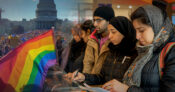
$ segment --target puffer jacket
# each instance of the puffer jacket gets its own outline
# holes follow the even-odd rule
[[[175,42],[175,37],[173,36],[171,36],[168,41],[159,48],[153,53],[153,56],[143,68],[142,70],[141,83],[140,87],[134,86],[130,86],[127,92],[175,92],[175,46],[171,48],[171,50],[169,51],[164,59],[164,63],[165,65],[162,71],[163,71],[162,79],[161,77],[160,79],[159,72],[159,65],[158,63],[159,55],[161,52],[161,51],[166,44],[170,42]]]

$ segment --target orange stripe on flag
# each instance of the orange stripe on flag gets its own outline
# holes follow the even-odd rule
[[[5,61],[3,62],[7,61],[13,63],[14,63],[14,64],[10,66],[11,65],[6,65],[6,67],[11,67],[9,68],[8,68],[7,72],[11,71],[8,76],[6,75],[7,78],[5,79],[5,76],[4,78],[5,80],[3,80],[5,84],[6,83],[8,82],[9,86],[10,85],[14,88],[16,88],[16,86],[18,82],[20,77],[26,60],[26,55],[27,57],[28,53],[30,50],[40,48],[40,47],[52,44],[54,45],[53,36],[53,31],[51,30],[46,33],[32,39],[28,41],[16,48],[13,52],[9,53],[11,56],[10,58],[6,57],[2,58],[0,61]],[[4,86],[1,90],[1,91],[6,92],[11,92],[15,90],[11,90],[13,89],[8,87],[11,87],[6,85],[6,87]],[[3,77],[3,75],[0,76],[1,77]],[[0,67],[3,68],[3,67],[4,66]],[[13,58],[15,59],[12,59]]]
[[[16,62],[12,72],[9,80],[8,83],[12,85],[12,87],[14,87],[15,88],[18,82],[18,80],[23,69],[23,68],[26,58],[27,55],[29,50],[34,49],[36,49],[44,45],[53,44],[53,42],[51,42],[52,38],[51,36],[49,37],[47,37],[35,42],[33,42],[24,46],[20,53],[18,54]]]

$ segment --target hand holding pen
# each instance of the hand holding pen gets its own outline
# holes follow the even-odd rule
[[[74,74],[73,72],[74,78],[78,76],[79,70],[78,68],[75,72]]]
[[[74,72],[73,71],[72,79],[75,81],[79,82],[83,82],[85,79],[85,78],[84,74],[80,73],[78,69]]]

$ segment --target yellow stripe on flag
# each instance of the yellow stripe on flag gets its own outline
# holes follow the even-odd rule
[[[10,85],[14,88],[16,88],[16,86],[18,82],[20,76],[22,72],[25,61],[27,56],[24,56],[28,54],[28,50],[29,51],[33,49],[36,49],[42,46],[51,45],[49,44],[54,44],[53,39],[53,37],[52,36],[48,36],[48,37],[43,38],[37,41],[32,42],[25,45],[21,50],[21,52],[19,52],[17,57],[16,62],[11,74],[9,79],[8,84],[12,84]],[[5,88],[4,92],[8,91],[8,88]]]
[[[44,51],[51,51],[55,50],[53,43],[52,45],[43,46],[43,47],[36,49],[30,50],[27,56],[24,67],[22,71],[22,73],[18,82],[17,86],[16,87],[16,91],[19,92],[21,91],[22,87],[23,87],[27,84],[30,77],[31,71],[32,73],[33,63],[35,62],[33,62],[36,57],[41,53]]]

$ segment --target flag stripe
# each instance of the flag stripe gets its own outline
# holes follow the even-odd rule
[[[44,72],[48,73],[47,72],[49,68],[50,67],[54,65],[55,63],[56,65],[56,59],[52,59],[54,60],[49,60],[47,64],[45,65],[44,70],[47,70]],[[43,80],[45,80],[45,77],[44,76],[48,75],[46,74],[43,75]],[[44,84],[44,81],[41,81],[41,84]]]
[[[33,84],[41,85],[38,87],[41,89],[43,84],[42,85],[42,81],[45,81],[43,80],[44,78],[42,77],[46,76],[46,72],[47,73],[45,69],[45,67],[48,67],[46,66],[49,60],[54,60],[52,59],[56,58],[56,56],[55,52],[51,52],[53,53],[46,54],[42,59],[40,62],[39,67],[42,67],[40,72],[39,70],[35,78],[35,80]],[[39,92],[42,90],[35,89],[33,87],[32,92]],[[41,63],[42,62],[44,63]],[[44,73],[44,71],[45,71],[45,72]]]
[[[47,62],[47,61],[51,59],[56,58],[55,54],[54,56],[50,56],[56,53],[51,51],[50,51],[46,51],[42,53],[34,60],[34,65],[32,69],[32,71],[30,75],[30,77],[27,83],[29,85],[33,84],[38,85],[34,83],[35,79],[36,79],[36,75],[37,75],[39,69],[39,73],[43,74],[43,69],[44,68],[40,67],[41,66],[40,63],[44,63],[44,61],[42,61],[42,59],[45,60],[46,64]],[[24,87],[25,92],[27,89],[27,91],[31,91],[32,92],[32,87],[26,87],[28,86]],[[47,55],[49,55],[49,57],[48,59],[47,57],[48,57]],[[40,85],[36,86],[39,87],[39,86]],[[45,55],[46,56],[47,56],[46,58]]]
[[[48,51],[46,50],[51,51],[55,50],[54,49],[54,45],[48,45],[41,47],[37,49],[34,49],[30,50],[25,62],[25,64],[23,70],[21,74],[24,75],[28,75],[26,76],[20,76],[19,82],[18,83],[16,87],[16,90],[19,91],[21,86],[22,86],[26,85],[30,77],[31,71],[32,73],[33,64],[34,62],[30,59],[34,59],[33,60],[37,57],[39,57],[36,55],[40,55],[38,54],[43,52],[44,51]]]
[[[26,45],[24,45],[23,50],[22,48],[20,53],[19,51],[19,53],[16,60],[17,62],[15,64],[14,68],[12,70],[12,74],[11,72],[10,78],[8,82],[8,83],[13,85],[11,86],[15,88],[18,82],[20,76],[23,69],[24,64],[27,56],[28,54],[28,52],[29,50],[38,48],[38,47],[50,44],[52,44],[54,43],[50,41],[53,39],[50,35],[49,37],[46,37],[37,41],[31,42],[33,43],[29,43]],[[13,79],[16,78],[15,80]]]
[[[43,56],[44,58],[44,54],[45,55],[50,52],[45,52],[40,54],[42,55],[40,57],[35,59],[33,69],[32,67],[32,71],[30,77],[30,78],[27,84],[33,84],[35,80],[36,75],[37,75],[38,70],[39,66],[38,68],[40,62],[42,58]]]
[[[16,61],[15,61],[17,57],[18,56],[14,56],[13,54],[18,52],[20,49],[17,50],[16,48],[13,52],[10,52],[7,56],[6,54],[6,58],[1,58],[0,63],[0,68],[1,70],[0,75],[1,81],[2,79],[4,83],[7,83],[9,79],[11,73],[13,69],[14,64],[15,66]],[[6,86],[1,84],[3,83],[0,84],[0,89],[4,89],[5,87]],[[8,59],[10,60],[7,60]],[[12,61],[14,62],[11,62]]]
[[[50,66],[54,66],[52,65],[56,64],[56,59],[52,60],[49,60],[45,67],[44,68],[46,71],[47,72]],[[44,84],[44,82],[46,74],[43,74],[43,76],[40,82],[42,84]],[[39,89],[37,90],[34,89],[36,88],[33,88],[34,90],[31,91],[34,92],[41,92]],[[43,88],[42,86],[41,89]]]
[[[49,66],[56,64],[56,58],[54,42],[53,35],[53,30],[51,30],[47,32],[32,39],[27,41],[16,48],[8,54],[0,59],[0,71],[1,69],[0,76],[0,86],[1,92],[10,92],[23,91],[23,88],[28,87],[30,87],[30,89],[35,88],[39,86],[41,88],[43,84],[44,82],[45,77],[48,70]],[[29,82],[30,84],[30,78],[32,78],[34,79],[30,86]],[[41,91],[41,89],[40,90],[37,91]]]

